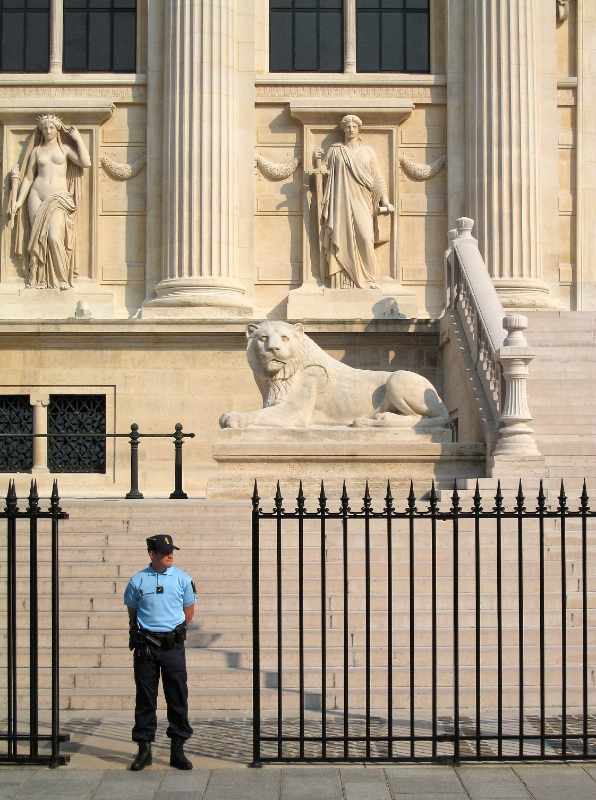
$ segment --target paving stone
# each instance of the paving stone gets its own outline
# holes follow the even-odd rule
[[[328,768],[323,770],[319,768],[301,767],[283,770],[281,800],[342,800],[342,793],[339,774],[339,770]]]
[[[194,769],[191,771],[168,771],[160,785],[154,800],[200,800],[206,788],[210,775],[210,770],[206,769]]]
[[[152,799],[164,775],[163,770],[146,770],[138,772],[132,772],[128,770],[114,770],[108,772],[94,796],[94,800],[148,800]]]
[[[232,769],[218,769],[212,771],[207,787],[204,800],[231,800],[236,797],[246,800],[279,800],[280,769],[248,769],[244,770]]]
[[[34,776],[14,795],[16,800],[86,800],[98,786],[106,773],[102,770],[93,770],[85,771],[62,769],[54,770],[44,769],[35,772]]]
[[[459,776],[472,800],[493,800],[497,797],[501,800],[508,798],[512,800],[527,800],[530,796],[520,779],[510,767],[466,767],[457,769]]]
[[[14,796],[19,788],[34,776],[34,770],[0,768],[0,800],[8,800]]]
[[[465,792],[454,770],[447,766],[436,766],[434,767],[390,767],[385,770],[393,794],[403,800],[402,796],[409,795],[451,795],[458,798],[465,796]]]
[[[596,800],[596,787],[594,781],[581,766],[555,765],[544,764],[539,766],[521,766],[513,768],[536,800]]]
[[[384,773],[382,769],[372,768],[350,768],[341,770],[341,776],[344,792],[345,800],[391,800],[391,796],[389,791]]]

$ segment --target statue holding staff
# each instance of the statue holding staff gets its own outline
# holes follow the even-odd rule
[[[327,178],[322,197],[321,210],[322,244],[328,275],[332,288],[378,288],[375,275],[376,261],[374,248],[375,236],[375,218],[380,213],[394,212],[394,208],[389,202],[386,185],[381,174],[376,154],[372,148],[362,143],[360,136],[361,121],[356,115],[347,115],[339,122],[343,135],[342,141],[331,145],[320,170]],[[319,148],[314,154],[318,165],[323,157],[323,151]]]
[[[52,114],[44,114],[38,118],[36,131],[30,140],[20,172],[16,165],[11,172],[10,227],[15,227],[15,252],[21,261],[29,287],[67,289],[73,286],[73,279],[77,273],[75,223],[83,192],[83,169],[91,166],[90,156],[78,130],[74,126],[66,127],[60,118]],[[24,214],[23,209],[26,199],[28,215]]]

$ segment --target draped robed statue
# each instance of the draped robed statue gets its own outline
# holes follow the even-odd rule
[[[83,193],[83,169],[91,166],[90,156],[78,130],[73,126],[65,126],[60,118],[52,114],[44,114],[37,119],[37,127],[28,144],[22,167],[14,166],[11,175],[10,226],[15,229],[14,250],[23,267],[23,272],[29,286],[36,288],[57,288],[66,290],[72,287],[77,270],[75,224]],[[27,200],[27,214],[24,213],[24,205]]]
[[[315,157],[321,165],[321,173],[326,176],[321,205],[321,226],[322,244],[328,277],[332,288],[340,289],[351,288],[376,289],[375,225],[375,218],[381,211],[392,213],[394,209],[388,198],[387,188],[381,173],[375,151],[361,142],[360,131],[363,122],[355,115],[347,115],[339,122],[343,134],[342,141],[331,145],[324,160],[322,149],[315,150]]]

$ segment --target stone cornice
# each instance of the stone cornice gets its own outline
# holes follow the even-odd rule
[[[41,320],[34,321],[8,320],[0,321],[0,350],[21,347],[44,349],[63,347],[70,349],[80,349],[99,346],[110,349],[174,349],[235,347],[243,349],[246,345],[245,329],[248,321],[200,320],[72,320],[61,321]],[[397,346],[400,339],[412,343],[412,333],[426,339],[429,335],[438,342],[439,320],[396,320],[350,321],[307,321],[303,323],[306,333],[329,341],[333,347],[345,347],[347,334],[351,345],[357,341],[370,343],[371,337],[380,338],[389,346]]]

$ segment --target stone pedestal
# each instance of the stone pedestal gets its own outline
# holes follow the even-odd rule
[[[339,426],[335,428],[245,429],[227,429],[220,431],[219,440],[213,446],[213,456],[218,465],[217,474],[208,482],[207,495],[208,499],[231,498],[245,498],[251,494],[256,477],[263,504],[273,498],[278,480],[285,498],[295,498],[301,479],[306,494],[313,504],[320,491],[320,484],[323,479],[328,497],[339,499],[344,479],[351,498],[362,497],[367,479],[373,497],[384,498],[388,481],[403,496],[413,479],[418,496],[429,491],[432,479],[444,488],[453,487],[453,479],[483,477],[485,473],[485,449],[483,444],[452,443],[450,431],[445,430],[419,434],[410,430],[388,429],[357,429]]]
[[[76,279],[74,287],[67,290],[27,288],[22,281],[8,281],[0,286],[0,320],[39,319],[54,320],[74,318],[77,305],[81,301],[88,306],[92,319],[111,319],[115,318],[114,295],[110,289],[88,279]]]
[[[309,319],[365,319],[416,319],[418,310],[416,297],[413,292],[409,292],[395,282],[382,284],[380,289],[332,289],[310,282],[289,293],[287,312],[288,319],[296,320]]]
[[[236,277],[236,247],[237,207],[235,168],[237,136],[236,83],[237,58],[236,25],[236,5],[234,0],[168,0],[165,4],[164,123],[162,200],[163,206],[163,273],[161,282],[155,287],[156,297],[148,302],[142,312],[144,318],[171,316],[210,317],[251,316],[253,307],[244,299],[245,287]]]

